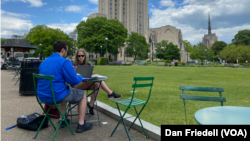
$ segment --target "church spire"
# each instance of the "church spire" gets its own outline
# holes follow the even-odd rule
[[[208,13],[208,34],[211,34],[211,30],[210,19],[210,13]]]

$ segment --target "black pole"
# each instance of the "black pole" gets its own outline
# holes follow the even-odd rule
[[[187,51],[187,67],[188,65],[188,43],[186,43]]]
[[[107,64],[107,36],[106,38],[106,66]]]
[[[41,61],[41,42],[40,44],[40,49],[39,54],[39,58]]]
[[[207,49],[206,51],[206,66],[207,64]]]

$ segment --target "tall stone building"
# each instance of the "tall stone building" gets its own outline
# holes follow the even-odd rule
[[[204,43],[208,48],[211,47],[214,42],[218,41],[218,38],[215,33],[211,33],[210,17],[210,14],[208,14],[208,34],[205,34],[203,38],[202,39],[202,43]]]
[[[106,15],[107,19],[116,19],[123,23],[124,27],[126,27],[128,29],[128,33],[133,32],[131,31],[136,32],[142,35],[144,35],[145,29],[146,31],[149,27],[149,23],[148,4],[148,0],[98,0],[98,13]]]

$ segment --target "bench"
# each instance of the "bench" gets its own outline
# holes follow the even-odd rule
[[[239,67],[241,65],[239,64],[233,64],[233,67]]]

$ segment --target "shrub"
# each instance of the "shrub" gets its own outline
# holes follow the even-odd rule
[[[245,63],[238,63],[241,65],[245,65]]]
[[[228,64],[227,67],[232,67],[232,65],[230,64]]]
[[[169,60],[165,60],[166,65],[167,64],[172,62]]]
[[[98,65],[106,65],[106,57],[100,57],[97,62]],[[109,59],[107,57],[107,64],[109,64]]]
[[[181,63],[184,67],[186,64],[185,62],[181,62]]]

